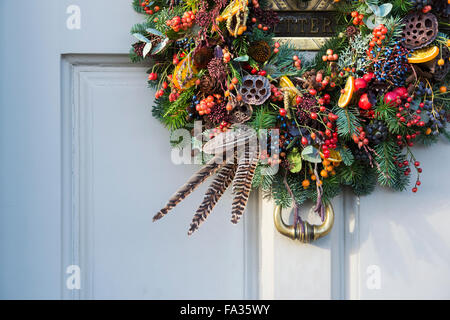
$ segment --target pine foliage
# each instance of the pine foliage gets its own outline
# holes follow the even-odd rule
[[[332,111],[339,117],[336,123],[337,124],[338,134],[343,138],[349,140],[352,136],[352,135],[357,133],[357,129],[361,124],[358,115],[359,111],[354,106],[350,106],[346,108],[342,108],[336,107]]]

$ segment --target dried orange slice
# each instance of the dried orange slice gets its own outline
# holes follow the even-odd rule
[[[408,59],[409,64],[410,63],[424,63],[433,60],[439,53],[439,48],[436,46],[433,46],[425,48],[414,51]]]
[[[338,101],[338,106],[342,108],[346,107],[350,102],[352,98],[353,94],[355,90],[355,81],[353,76],[349,76],[346,83],[344,90],[344,92],[340,97]]]

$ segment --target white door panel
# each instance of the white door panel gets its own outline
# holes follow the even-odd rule
[[[178,186],[182,185],[198,167],[193,165],[173,165],[170,158],[169,133],[151,115],[152,93],[144,82],[146,68],[133,66],[127,62],[127,57],[71,56],[64,58],[63,64],[70,73],[61,79],[72,84],[72,92],[63,92],[73,97],[73,107],[70,114],[72,121],[64,121],[72,126],[63,130],[72,133],[72,194],[66,197],[72,200],[73,206],[71,212],[64,212],[64,216],[69,215],[67,231],[78,225],[70,240],[63,244],[63,250],[68,250],[77,257],[75,263],[81,266],[84,286],[80,292],[80,298],[107,299],[129,298],[140,299],[171,299],[246,298],[246,269],[244,256],[245,238],[245,223],[235,226],[229,223],[230,217],[231,198],[229,194],[224,196],[205,225],[191,237],[187,237],[187,231],[195,210],[201,202],[207,185],[201,187],[161,220],[153,224],[151,220],[153,215],[162,208]],[[72,242],[80,245],[71,247]]]
[[[421,163],[423,171],[420,177],[422,184],[416,194],[412,193],[410,189],[402,193],[396,193],[379,189],[372,195],[361,198],[361,203],[359,211],[358,224],[359,241],[355,243],[361,272],[359,290],[350,293],[350,297],[366,299],[400,298],[421,299],[450,299],[450,274],[448,266],[450,262],[450,200],[448,195],[450,184],[444,163],[450,157],[450,149],[447,143],[440,143],[428,148],[415,148],[415,156]],[[372,266],[379,268],[380,288],[375,290],[371,284]],[[358,277],[357,273],[350,269],[349,277]],[[416,181],[414,168],[412,181]]]
[[[128,298],[149,299],[172,298],[261,298],[266,299],[357,298],[449,298],[450,224],[447,170],[444,163],[450,154],[448,144],[440,144],[416,153],[424,169],[419,193],[393,193],[379,189],[372,195],[358,199],[347,192],[333,201],[336,216],[334,229],[330,235],[314,244],[306,245],[286,239],[273,229],[273,205],[254,194],[242,224],[235,226],[230,223],[230,193],[226,194],[205,224],[191,238],[187,237],[187,228],[207,186],[203,186],[160,221],[152,223],[151,218],[172,194],[195,170],[195,166],[176,166],[171,163],[168,133],[151,115],[153,92],[145,87],[145,67],[129,64],[126,55],[134,39],[129,33],[130,27],[144,18],[132,11],[131,0],[52,0],[26,1],[26,10],[17,10],[17,0],[0,0],[0,182],[0,298]],[[81,290],[67,290],[65,268],[73,264],[81,266]],[[77,5],[81,13],[81,29],[69,30],[66,26],[69,5]]]

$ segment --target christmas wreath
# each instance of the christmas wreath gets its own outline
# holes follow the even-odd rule
[[[160,219],[210,176],[216,175],[192,221],[189,234],[197,230],[227,188],[233,186],[232,222],[237,223],[242,215],[252,188],[260,188],[281,207],[297,207],[309,199],[316,202],[316,211],[323,220],[326,204],[346,186],[351,187],[356,195],[366,195],[372,192],[377,184],[399,191],[409,188],[416,193],[421,183],[422,166],[411,150],[414,145],[436,143],[440,135],[450,139],[446,126],[450,113],[448,89],[450,62],[450,42],[448,33],[450,8],[450,0],[383,0],[335,1],[338,33],[327,41],[312,60],[306,61],[299,50],[287,42],[275,42],[273,31],[280,19],[265,0],[133,0],[135,11],[146,15],[145,22],[134,26],[131,32],[138,40],[132,47],[130,55],[133,62],[149,61],[148,85],[156,91],[152,114],[170,130],[185,129],[192,131],[201,122],[200,131],[186,139],[176,135],[170,140],[174,147],[192,146],[194,158],[201,159],[202,168],[178,190],[163,209],[155,215],[154,220]],[[260,137],[267,133],[266,145],[248,146],[247,142],[254,136]],[[238,155],[236,148],[245,145],[245,151]],[[231,161],[222,157],[231,150]]]

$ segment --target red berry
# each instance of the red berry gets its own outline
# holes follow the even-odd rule
[[[310,88],[309,93],[314,96],[315,94],[316,96],[317,92],[315,89],[311,89]]]
[[[421,166],[420,165],[420,162],[419,161],[415,161],[414,165],[417,167]]]
[[[417,187],[413,187],[415,188],[412,188],[412,192],[415,193],[418,191]]]
[[[279,112],[280,116],[284,116],[282,117],[286,116],[287,112],[284,108],[280,108]]]
[[[302,137],[301,142],[303,145],[307,145],[308,143],[308,139],[306,137]]]
[[[311,119],[316,120],[318,116],[317,117],[317,113],[313,112],[310,114]]]

